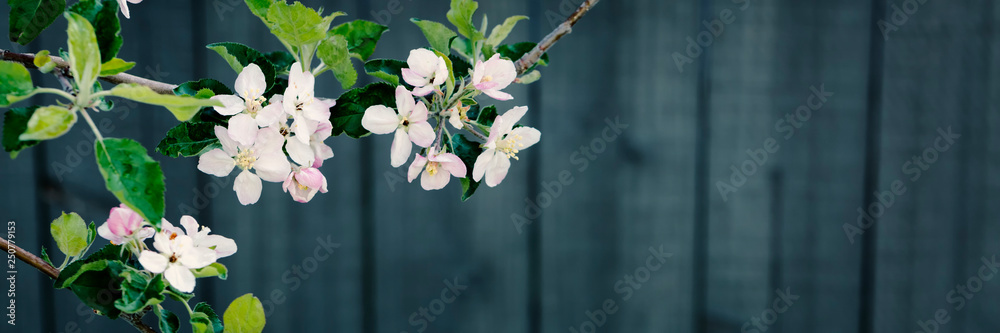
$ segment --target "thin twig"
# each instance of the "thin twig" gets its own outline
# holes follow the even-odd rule
[[[9,243],[6,239],[0,237],[0,247],[4,252],[8,253],[12,250],[17,258],[44,273],[53,279],[58,278],[60,271],[39,257],[14,245]],[[134,327],[140,332],[147,333],[157,333],[151,327],[142,322],[142,318],[145,314],[147,310],[133,314],[123,313],[120,317]]]
[[[146,86],[158,93],[173,95],[173,89],[178,86],[172,84],[151,80],[129,74],[122,73],[111,76],[103,76],[99,79],[115,84],[130,83]],[[20,63],[29,68],[37,68],[34,64],[35,55],[27,53],[23,54],[0,49],[0,60],[14,61]],[[57,66],[58,70],[68,70],[69,64],[63,59],[56,56],[50,56]]]
[[[573,27],[581,17],[582,17],[595,5],[600,1],[598,0],[588,0],[583,2],[577,10],[573,13],[561,24],[553,31],[545,37],[542,41],[538,43],[534,49],[524,55],[516,62],[515,67],[519,76],[530,68],[539,61],[542,56],[550,48],[561,38],[571,32]]]

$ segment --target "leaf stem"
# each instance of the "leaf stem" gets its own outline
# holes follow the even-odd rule
[[[47,88],[41,87],[43,88],[35,88],[35,92],[40,93],[45,93],[54,94],[62,97],[67,99],[72,102],[75,101],[75,97],[71,94],[65,91],[59,89],[51,88]]]

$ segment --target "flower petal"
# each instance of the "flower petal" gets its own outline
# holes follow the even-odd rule
[[[252,100],[258,98],[265,92],[266,86],[265,76],[258,65],[251,63],[244,67],[240,74],[238,76],[234,86],[236,93],[243,97],[246,100]]]
[[[422,77],[428,77],[437,70],[440,59],[434,52],[423,48],[410,50],[407,60],[408,67]]]
[[[415,106],[412,111],[407,118],[410,123],[426,122],[428,118],[428,111],[427,106],[422,102],[418,102]]]
[[[400,71],[405,82],[410,85],[416,87],[420,87],[428,85],[430,83],[426,77],[422,76],[412,69],[408,68],[404,68]]]
[[[497,186],[506,176],[511,165],[509,159],[506,155],[498,155],[491,160],[491,165],[486,168],[485,180],[487,185],[491,187]]]
[[[261,129],[258,131],[256,141],[253,148],[258,157],[260,155],[276,152],[280,152],[285,140],[284,136],[281,135],[278,128],[270,127]]]
[[[420,175],[421,171],[423,171],[428,161],[425,157],[415,153],[415,157],[408,170],[407,177],[408,182],[412,182],[416,177]]]
[[[187,236],[192,237],[198,234],[200,226],[194,218],[188,215],[184,215],[181,219],[181,224],[184,228]]]
[[[464,162],[456,155],[449,153],[438,155],[439,164],[440,162],[442,167],[446,170],[453,176],[460,178],[466,177],[467,173],[467,168]]]
[[[236,156],[238,152],[236,147],[238,146],[237,142],[230,137],[228,131],[226,127],[219,126],[215,126],[214,130],[216,135],[220,142],[224,151],[231,156]]]
[[[248,205],[256,203],[260,198],[262,187],[262,183],[259,177],[248,170],[243,170],[234,181],[234,188],[239,200],[242,205]]]
[[[214,106],[213,109],[220,114],[224,116],[229,116],[237,114],[245,110],[246,106],[244,100],[238,96],[234,95],[215,95],[210,99],[220,101],[223,105],[223,107]]]
[[[189,247],[182,252],[179,257],[179,262],[188,268],[193,269],[201,268],[209,265],[217,261],[217,256],[215,251],[206,247],[202,247]]]
[[[519,127],[511,130],[510,135],[518,137],[517,141],[518,145],[517,149],[522,150],[527,148],[539,142],[540,138],[540,133],[537,129],[529,127]]]
[[[479,181],[483,178],[487,168],[491,164],[493,159],[497,158],[495,149],[487,149],[477,157],[477,159],[474,164],[473,177],[474,181]]]
[[[162,273],[167,267],[169,261],[164,255],[154,252],[148,250],[144,250],[139,254],[138,260],[143,267],[147,270],[153,273]]]
[[[239,143],[245,146],[253,145],[256,139],[257,134],[259,128],[256,121],[248,114],[242,113],[230,118],[228,125],[228,133],[230,137]]]
[[[412,145],[409,136],[406,131],[401,128],[398,128],[395,133],[390,152],[391,162],[392,167],[401,167],[407,160],[412,148]]]
[[[280,104],[269,104],[269,105],[260,110],[256,115],[255,120],[258,126],[263,128],[277,124],[281,119],[281,117],[285,115]]]
[[[412,95],[415,96],[425,96],[430,94],[434,91],[435,87],[431,85],[427,85],[425,86],[417,87],[413,89]]]
[[[179,265],[170,265],[163,273],[166,280],[175,288],[179,291],[189,293],[194,291],[195,285],[195,276],[189,269]]]
[[[213,149],[199,157],[198,170],[219,177],[227,177],[235,167],[235,161],[229,154],[220,149]]]
[[[503,118],[503,126],[499,127],[498,130],[499,134],[502,135],[510,133],[512,129],[523,116],[527,112],[528,108],[524,106],[518,106],[520,107],[515,107],[505,113],[501,116],[499,116]]]
[[[230,256],[236,253],[238,249],[237,245],[234,240],[220,235],[209,235],[204,238],[200,244],[200,247],[212,249],[216,252],[217,258],[222,258]]]
[[[421,187],[428,191],[434,190],[438,190],[444,188],[449,182],[451,177],[449,173],[439,171],[432,175],[426,170],[421,174]]]
[[[408,117],[411,112],[414,108],[416,104],[415,99],[411,95],[410,91],[409,91],[403,86],[398,86],[395,91],[396,102],[397,106],[398,114],[403,117]]]
[[[448,73],[447,63],[442,57],[438,56],[438,61],[436,70],[435,70],[432,84],[435,86],[439,86],[445,83],[449,77],[449,71]]]
[[[426,122],[411,123],[408,127],[409,138],[416,144],[422,147],[428,147],[435,141],[435,133],[433,127],[425,121]]]
[[[483,93],[499,101],[505,101],[512,100],[513,96],[507,93],[497,90],[484,90]]]
[[[385,106],[380,105],[376,105],[368,108],[363,115],[362,122],[363,127],[374,134],[386,134],[391,133],[396,130],[399,126],[400,119],[394,110]]]
[[[275,152],[259,156],[259,158],[254,164],[253,168],[258,176],[265,181],[274,182],[282,182],[291,170],[290,164],[284,154],[280,152]]]
[[[315,161],[315,155],[313,150],[309,144],[303,143],[296,138],[293,137],[288,139],[285,145],[285,149],[288,153],[289,157],[296,163],[302,166],[311,166]]]

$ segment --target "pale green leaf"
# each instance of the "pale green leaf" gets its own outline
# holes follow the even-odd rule
[[[97,78],[101,68],[101,57],[94,29],[90,22],[85,18],[78,14],[66,11],[65,16],[69,22],[67,31],[68,37],[68,47],[69,57],[68,61],[70,65],[71,72],[79,87],[91,87]]]
[[[232,302],[224,313],[223,318],[225,325],[224,333],[258,333],[262,332],[266,322],[262,302],[251,294],[245,294]]]
[[[491,48],[500,45],[508,36],[515,26],[517,22],[521,20],[528,19],[528,16],[513,16],[506,19],[503,24],[496,26],[492,31],[486,41],[486,44],[490,46]]]
[[[356,83],[358,75],[351,62],[351,58],[346,39],[342,36],[338,35],[334,35],[321,42],[317,50],[317,56],[333,73],[341,84],[343,89],[348,89]]]
[[[163,106],[170,110],[179,121],[187,121],[199,110],[203,107],[216,106],[222,106],[221,102],[210,99],[201,99],[193,97],[170,95],[159,94],[148,87],[136,84],[120,84],[110,90],[111,95],[129,99],[142,103]]]
[[[122,59],[118,58],[114,58],[109,61],[101,65],[101,69],[100,76],[110,76],[119,74],[124,72],[134,67],[136,63],[134,62],[127,62]]]
[[[6,107],[31,95],[34,88],[29,72],[22,64],[8,61],[0,61],[0,107]]]
[[[458,35],[443,24],[432,21],[413,18],[410,20],[420,28],[433,49],[442,53],[447,57],[450,53],[450,41]]]
[[[471,0],[452,0],[450,9],[446,15],[449,21],[457,27],[459,33],[467,38],[474,40],[479,40],[483,38],[482,33],[476,29],[473,23],[473,16],[478,7],[478,2]]]
[[[27,124],[26,131],[19,136],[19,140],[23,141],[34,140],[47,140],[56,138],[66,133],[76,122],[78,118],[75,112],[60,106],[45,106],[37,109],[32,115]]]
[[[64,211],[61,216],[55,219],[50,226],[50,231],[52,236],[56,242],[58,248],[68,257],[77,257],[81,255],[83,250],[85,250],[88,244],[88,227],[84,220],[76,213],[66,214]]]

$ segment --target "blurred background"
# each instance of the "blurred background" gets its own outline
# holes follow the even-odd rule
[[[162,164],[167,180],[167,219],[175,222],[186,213],[240,244],[238,254],[220,261],[231,269],[228,281],[199,280],[199,295],[221,313],[233,298],[251,291],[265,303],[268,332],[995,332],[1000,323],[1000,286],[992,260],[1000,251],[1000,112],[1000,7],[992,1],[842,0],[838,1],[758,0],[612,1],[602,1],[550,52],[551,62],[537,84],[509,88],[516,99],[499,107],[530,106],[525,123],[543,131],[542,143],[523,152],[499,188],[483,188],[468,202],[459,202],[459,183],[429,194],[389,165],[390,136],[329,139],[337,156],[323,166],[331,192],[317,195],[311,204],[296,204],[274,183],[266,183],[261,201],[247,208],[238,204],[230,179],[200,174],[196,159],[174,159],[150,152]],[[283,49],[241,0],[169,1],[148,0],[131,6],[132,20],[123,20],[123,59],[139,62],[129,73],[174,84],[210,76],[231,86],[237,75],[206,44],[231,40],[266,51]],[[64,210],[101,224],[118,201],[106,191],[94,161],[91,131],[79,126],[63,137],[26,150],[15,160],[0,156],[0,218],[16,221],[18,245],[30,250],[53,247],[47,224]],[[133,330],[124,323],[94,316],[68,290],[53,290],[49,280],[22,263],[18,271],[17,326],[0,325],[2,332],[96,332]],[[374,57],[404,59],[410,50],[427,44],[409,17],[445,22],[449,1],[407,0],[309,1],[305,4],[350,14],[334,23],[361,18],[389,25]],[[513,15],[528,15],[507,41],[538,41],[575,9],[581,0],[507,1],[481,0],[478,14],[487,13],[492,26]],[[112,121],[104,136],[136,138],[151,150],[177,121],[163,109],[120,102],[116,111],[95,115]],[[65,47],[65,20],[61,19],[29,46],[9,45],[10,50],[28,52]],[[317,82],[317,95],[336,98],[342,91],[330,74]],[[33,73],[36,82],[58,88],[53,76]]]

